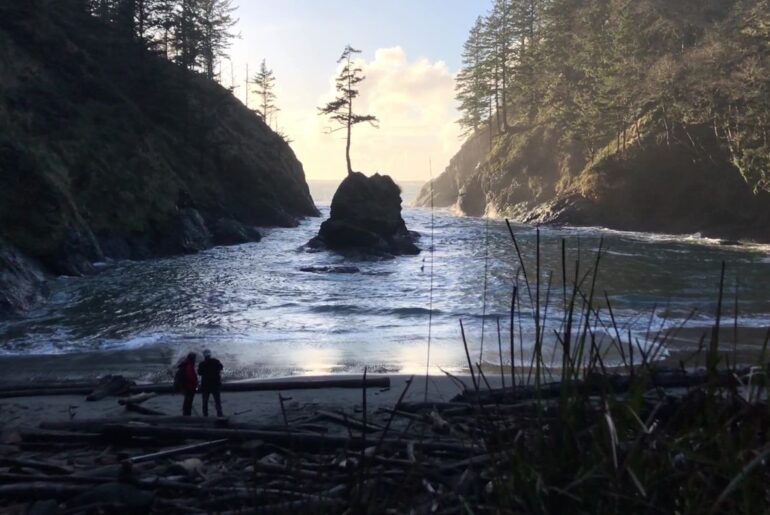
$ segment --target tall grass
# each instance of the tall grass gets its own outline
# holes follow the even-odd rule
[[[722,265],[714,326],[692,358],[705,360],[706,369],[698,372],[683,361],[679,370],[661,369],[657,361],[671,336],[671,332],[653,333],[650,322],[644,343],[633,337],[629,328],[619,328],[608,293],[595,291],[604,249],[601,240],[593,260],[585,272],[578,256],[574,265],[574,276],[568,281],[565,247],[562,243],[562,295],[563,317],[560,330],[553,332],[562,355],[560,367],[549,367],[543,344],[551,294],[550,273],[544,285],[538,230],[535,270],[529,274],[516,237],[508,224],[521,273],[514,286],[511,307],[510,361],[514,367],[514,318],[522,316],[521,302],[529,302],[536,334],[529,366],[512,376],[510,390],[479,392],[475,399],[480,404],[494,398],[496,403],[513,404],[495,416],[504,423],[491,426],[483,433],[487,448],[507,456],[493,471],[494,504],[500,511],[514,513],[677,513],[681,514],[734,513],[754,514],[770,512],[770,446],[767,433],[770,423],[767,401],[767,338],[754,368],[738,369],[735,357],[730,368],[720,340],[724,298],[726,265]],[[607,348],[614,348],[622,361],[622,367],[605,367],[604,358]],[[609,345],[601,345],[597,327],[613,335]],[[600,315],[597,298],[605,300],[609,321]],[[692,379],[703,376],[702,385]]]

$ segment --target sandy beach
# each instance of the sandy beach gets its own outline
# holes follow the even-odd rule
[[[268,391],[222,393],[223,414],[232,422],[264,425],[283,424],[279,396],[283,395],[285,408],[289,419],[312,414],[320,409],[360,414],[362,407],[362,389],[329,388],[325,389],[291,390],[286,392]],[[45,421],[58,421],[96,419],[129,419],[139,417],[136,413],[128,412],[124,406],[119,405],[117,397],[108,397],[102,400],[90,402],[82,395],[26,397],[0,399],[0,428],[5,431],[21,428],[33,428]],[[391,377],[391,388],[367,389],[367,412],[373,416],[382,407],[392,408],[404,389],[409,376],[396,375]],[[428,399],[435,402],[447,402],[461,390],[447,377],[430,376],[428,380]],[[182,394],[158,395],[141,406],[170,415],[181,415]],[[415,378],[405,397],[406,401],[420,401],[424,400],[425,376]],[[199,393],[195,399],[193,415],[201,414],[201,398]],[[313,378],[302,377],[286,378],[290,381],[330,378],[332,376],[321,376]],[[499,378],[490,378],[493,387],[499,384]],[[213,401],[210,401],[210,412],[213,412]],[[471,378],[465,378],[469,385]]]

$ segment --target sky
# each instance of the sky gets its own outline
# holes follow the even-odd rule
[[[372,114],[380,118],[379,130],[363,124],[354,128],[351,155],[354,169],[370,174],[376,172],[389,174],[398,180],[425,181],[441,172],[461,145],[454,94],[454,77],[459,69],[463,43],[474,20],[488,10],[490,0],[234,0],[239,20],[234,32],[241,34],[229,51],[230,60],[222,63],[222,82],[228,86],[234,77],[237,96],[245,101],[247,64],[252,78],[263,58],[275,73],[278,113],[272,123],[292,140],[292,147],[303,165],[308,180],[341,180],[346,175],[344,131],[329,134],[330,121],[318,115],[318,108],[334,97],[334,78],[338,71],[337,60],[346,44],[362,50],[360,57],[366,79],[361,85],[361,96],[354,102],[354,109],[361,114]],[[250,93],[249,107],[257,107],[256,94]]]

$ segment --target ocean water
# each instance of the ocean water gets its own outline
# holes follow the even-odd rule
[[[265,229],[262,242],[212,249],[198,254],[143,262],[120,261],[104,264],[99,275],[82,278],[60,278],[52,281],[50,301],[23,320],[0,322],[0,361],[50,359],[61,376],[72,366],[81,375],[99,375],[110,355],[122,356],[109,369],[120,372],[122,362],[132,361],[129,375],[150,380],[164,376],[162,370],[185,353],[210,348],[225,362],[229,377],[270,377],[303,374],[360,373],[366,366],[371,372],[424,373],[429,359],[431,373],[467,371],[467,361],[459,325],[462,320],[471,359],[491,367],[502,364],[528,365],[535,335],[534,314],[515,249],[504,221],[459,217],[446,210],[405,208],[404,217],[409,227],[421,233],[422,255],[382,261],[354,261],[326,252],[307,252],[301,247],[316,233],[323,218],[308,219],[295,229]],[[562,240],[566,251],[567,298],[571,295],[577,259],[580,277],[594,265],[600,238],[604,249],[593,289],[595,306],[590,327],[609,364],[623,361],[613,340],[617,334],[632,338],[636,349],[661,356],[696,349],[699,335],[708,331],[714,320],[722,261],[727,262],[723,324],[740,327],[740,348],[757,349],[770,322],[770,247],[757,245],[727,246],[696,236],[673,236],[618,232],[595,228],[543,228],[540,232],[540,312],[546,360],[560,361],[556,333],[563,331]],[[534,298],[538,233],[534,227],[513,225]],[[514,328],[514,358],[510,352],[510,310],[513,287],[518,283],[520,298]],[[303,272],[302,267],[355,266],[360,272],[349,274]],[[604,295],[611,300],[617,330],[612,326]],[[590,275],[580,287],[587,297],[593,282]],[[678,335],[660,346],[659,332]],[[145,366],[142,356],[154,356]],[[328,203],[320,207],[327,216]]]

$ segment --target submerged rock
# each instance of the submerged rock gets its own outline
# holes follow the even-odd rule
[[[19,314],[31,308],[38,302],[43,299],[44,275],[39,266],[21,254],[17,249],[0,239],[0,316],[7,316]]]
[[[261,235],[256,229],[245,226],[239,222],[231,218],[221,218],[213,223],[211,227],[213,241],[215,245],[236,245],[261,240]]]
[[[103,261],[105,257],[92,231],[87,226],[79,224],[64,231],[65,235],[56,251],[52,255],[43,257],[43,262],[56,274],[76,277],[95,273],[93,263]]]
[[[308,267],[303,267],[299,270],[303,272],[314,273],[326,273],[347,274],[351,274],[360,272],[360,269],[358,267],[350,266],[312,266]]]
[[[387,255],[419,255],[420,249],[414,244],[417,234],[408,230],[401,214],[401,190],[389,176],[377,174],[367,177],[359,171],[348,175],[338,188],[332,201],[330,218],[322,223],[318,235],[309,242],[309,248],[324,248],[336,251],[352,250],[368,254]]]
[[[210,248],[212,244],[212,237],[201,214],[195,208],[182,208],[176,221],[177,228],[174,232],[178,237],[175,243],[179,248],[182,253],[191,252],[193,253]]]

